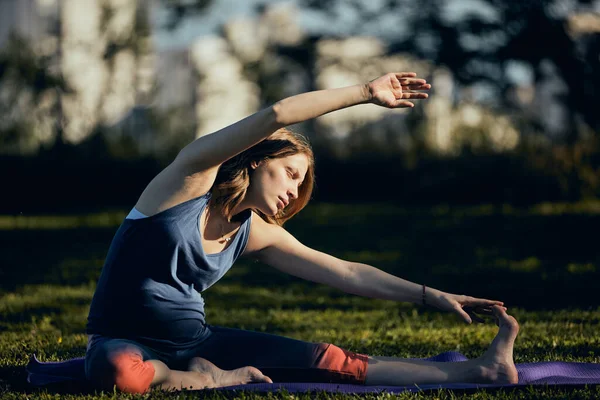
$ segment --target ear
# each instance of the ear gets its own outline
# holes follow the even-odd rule
[[[262,162],[263,161],[256,162],[258,161],[251,161],[250,166],[252,169],[256,169]]]

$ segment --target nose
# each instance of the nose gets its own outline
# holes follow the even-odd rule
[[[294,189],[288,190],[288,194],[287,192],[289,198],[296,199],[298,198],[298,188],[296,187],[292,188]]]

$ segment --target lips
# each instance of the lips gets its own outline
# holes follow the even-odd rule
[[[280,201],[283,207],[282,208],[286,207],[289,203],[289,201],[281,197],[278,197],[278,198]]]

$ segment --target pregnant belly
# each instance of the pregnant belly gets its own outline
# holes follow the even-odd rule
[[[148,331],[153,332],[151,336],[161,339],[176,342],[184,342],[193,341],[204,334],[205,326],[204,301],[198,292],[186,293],[167,285],[158,285],[151,288],[145,288],[142,292],[140,298],[141,302],[138,315],[133,318],[139,324],[145,327]]]

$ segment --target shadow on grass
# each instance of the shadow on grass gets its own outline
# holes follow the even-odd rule
[[[27,382],[27,372],[24,366],[2,366],[0,369],[0,394],[2,391],[11,392],[28,393],[35,389]]]
[[[0,367],[0,393],[5,392],[19,393],[23,395],[31,395],[44,393],[55,394],[91,395],[98,393],[83,382],[76,381],[65,383],[50,384],[40,388],[32,386],[27,380],[27,371],[25,366],[16,367],[11,366],[7,367]]]

